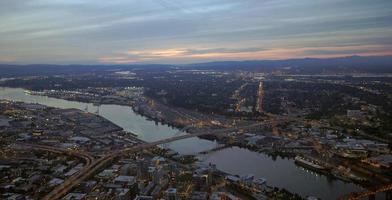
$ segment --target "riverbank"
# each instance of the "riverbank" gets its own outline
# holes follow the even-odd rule
[[[184,134],[177,129],[166,125],[149,120],[144,116],[142,116],[134,112],[132,108],[127,106],[113,105],[102,105],[98,106],[91,103],[86,103],[71,101],[43,96],[31,95],[26,94],[24,89],[18,88],[0,88],[0,98],[14,101],[18,101],[32,103],[38,103],[53,107],[62,108],[73,108],[97,114],[111,121],[115,124],[121,127],[126,131],[131,132],[137,135],[139,139],[149,142],[167,138],[179,133]],[[172,149],[184,155],[193,154],[212,148],[216,145],[214,142],[198,139],[200,138],[191,138],[178,142],[174,142],[167,145],[167,147]]]
[[[92,104],[96,106],[105,105],[114,105],[127,106],[132,108],[132,110],[138,114],[148,118],[150,120],[157,122],[176,128],[181,129],[192,124],[184,124],[176,122],[174,119],[168,120],[171,118],[163,117],[161,111],[155,110],[150,106],[152,100],[147,99],[140,94],[136,95],[137,96],[126,97],[111,95],[100,96],[99,94],[83,93],[72,91],[52,91],[54,90],[46,91],[34,91],[25,89],[25,92],[30,95],[36,95],[43,96],[71,101],[75,101],[79,102]]]
[[[80,105],[76,106],[61,104],[62,103],[66,103],[66,102],[59,100],[59,104],[60,104],[64,107],[76,107],[80,110],[72,109],[67,109],[67,108],[64,110],[74,110],[79,113],[86,115],[87,114],[90,116],[95,116],[107,122],[112,124],[112,126],[116,127],[120,126],[116,124],[108,121],[113,121],[100,116],[94,114],[90,114],[86,113],[79,109],[80,108],[84,108],[82,107],[86,104],[81,103]],[[55,99],[44,98],[38,97],[40,98],[32,99],[27,99],[27,97],[35,97],[33,96],[26,96],[26,99],[24,96],[21,98],[14,98],[12,99],[16,101],[21,100],[25,102],[32,103],[31,105],[39,105],[34,103],[47,103]],[[285,190],[281,189],[274,189],[274,193],[268,194],[274,197],[277,195],[281,195],[289,197],[290,196],[295,196],[295,195]],[[187,160],[179,159],[174,155],[174,156],[167,155],[167,151],[165,151],[165,156],[183,164],[188,165],[194,162],[188,162]],[[140,143],[144,143],[144,141],[143,141],[138,138],[134,138],[134,140],[140,142]],[[87,134],[85,135],[80,135],[82,136],[89,137],[91,136]],[[218,173],[222,174],[226,174],[228,173],[220,172]],[[0,93],[0,98],[3,97]],[[103,112],[105,112],[105,109],[102,109]],[[53,106],[52,102],[48,104],[50,104]],[[107,135],[108,138],[111,135]],[[116,143],[112,145],[116,146]],[[99,153],[100,156],[103,153]],[[220,178],[225,178],[225,176],[224,176]],[[124,142],[128,141],[129,140],[125,140]],[[13,97],[11,96],[13,95],[9,96],[7,97]],[[247,194],[245,193],[241,192],[243,193],[241,194]],[[105,151],[106,152],[110,150]],[[90,111],[92,110],[87,110]],[[160,148],[155,148],[158,149]]]
[[[297,166],[292,159],[279,157],[281,156],[274,157],[250,151],[249,150],[237,147],[230,147],[205,155],[199,155],[199,159],[206,164],[211,163],[216,164],[218,169],[231,174],[236,174],[240,175],[251,174],[257,177],[262,177],[266,179],[269,185],[272,185],[281,188],[285,188],[289,191],[297,193],[304,197],[309,196],[315,196],[324,199],[337,199],[342,196],[351,192],[363,190],[362,188],[354,184],[343,182],[331,177],[322,175],[306,169],[302,167]]]
[[[230,163],[225,165],[231,165],[236,168],[233,174],[245,175],[251,173],[260,177],[264,177],[268,176],[269,184],[283,188],[288,184],[288,190],[305,196],[309,195],[321,197],[332,191],[341,194],[360,190],[336,180],[328,179],[324,177],[310,172],[296,166],[292,160],[285,159],[288,163],[284,162],[280,162],[282,158],[278,157],[270,157],[264,158],[264,154],[256,153],[249,151],[244,155],[233,153],[225,159],[228,161],[236,160],[236,163]],[[172,136],[178,134],[179,130],[150,121],[134,112],[130,107],[114,105],[100,105],[98,114],[120,126],[125,130],[137,134],[139,139],[146,141],[154,141]],[[5,89],[0,92],[0,98],[7,97],[5,98],[28,102],[45,104],[50,106],[66,108],[75,108],[83,110],[88,106],[88,112],[96,112],[98,107],[92,104],[73,102],[41,96],[29,95],[25,94],[23,89]],[[216,143],[196,138],[192,138],[178,142],[170,143],[168,147],[183,154],[193,154],[215,148]],[[278,169],[280,170],[269,170],[265,171],[253,170],[247,167],[257,164],[258,168]],[[316,189],[315,191],[302,189],[299,186],[310,184],[317,188],[321,190]],[[205,155],[214,157],[215,153],[225,152],[228,148]],[[256,154],[259,156],[248,158],[246,154]],[[248,163],[244,166],[239,166],[236,164]],[[285,180],[294,178],[297,182]],[[283,176],[287,171],[293,173]],[[236,149],[235,151],[243,152]],[[254,161],[249,163],[246,161]]]

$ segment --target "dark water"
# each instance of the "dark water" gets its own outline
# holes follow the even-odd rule
[[[228,173],[240,175],[252,174],[256,177],[262,177],[267,179],[267,183],[268,185],[280,187],[299,194],[303,196],[315,196],[324,199],[336,199],[342,195],[355,191],[363,190],[359,186],[333,179],[314,173],[296,165],[292,159],[283,159],[279,157],[274,160],[266,155],[250,151],[249,150],[236,147],[233,147],[214,152],[204,156],[200,156],[204,163],[213,163],[217,165],[217,168]]]
[[[136,113],[129,106],[111,105],[99,105],[99,114],[107,119],[123,128],[125,130],[137,134],[139,138],[145,141],[149,141],[149,142],[170,137],[176,134],[185,134],[174,128],[147,120],[146,118]],[[85,103],[65,100],[35,95],[28,95],[23,89],[17,88],[0,88],[0,99],[5,99],[30,103],[37,103],[53,107],[62,108],[74,108],[84,110],[87,108],[87,112],[97,112],[98,107],[90,103]],[[174,142],[168,145],[168,147],[182,154],[194,154],[206,150],[214,148],[217,143],[197,138],[190,138],[183,140]]]
[[[257,177],[263,177],[267,179],[269,185],[285,188],[292,192],[305,196],[310,195],[319,197],[323,199],[335,199],[344,194],[354,191],[362,190],[361,188],[353,184],[348,184],[341,181],[328,179],[327,177],[318,175],[295,165],[292,160],[278,158],[275,160],[265,155],[234,147],[234,148],[225,149],[205,155],[201,159],[205,162],[209,162],[217,164],[218,168],[226,172],[240,175],[253,174]],[[140,139],[147,141],[155,141],[161,139],[170,137],[176,134],[184,134],[177,129],[148,120],[144,117],[137,114],[128,106],[110,105],[99,106],[99,114],[128,131],[137,134]],[[26,94],[23,89],[7,88],[0,88],[0,99],[5,99],[33,103],[37,103],[49,106],[61,108],[74,108],[83,110],[87,109],[90,112],[95,112],[98,108],[92,104],[64,100],[40,96]],[[198,152],[210,149],[216,146],[217,143],[197,138],[188,139],[174,142],[168,145],[168,147],[182,154],[194,154]]]

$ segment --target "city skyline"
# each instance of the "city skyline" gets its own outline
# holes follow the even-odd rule
[[[392,2],[383,0],[371,1],[362,0],[334,1],[319,0],[310,2],[303,0],[293,2],[285,0],[275,1],[259,1],[251,0],[243,1],[223,0],[188,2],[173,0],[147,1],[140,2],[132,1],[84,1],[80,0],[62,1],[32,0],[34,1],[1,1],[0,6],[1,26],[0,33],[0,63],[28,64],[35,63],[66,64],[116,64],[139,63],[171,63],[175,64],[227,60],[281,59],[311,57],[325,58],[355,55],[369,56],[392,55],[391,36]]]
[[[19,200],[227,200],[351,200],[392,199],[392,0],[142,0],[0,0],[0,199]]]

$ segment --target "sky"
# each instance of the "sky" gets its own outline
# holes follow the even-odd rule
[[[35,63],[58,64],[117,64],[140,63],[187,63],[230,60],[252,60],[315,57],[323,58],[356,55],[369,56],[392,55],[392,0],[0,0],[0,63],[31,64]]]

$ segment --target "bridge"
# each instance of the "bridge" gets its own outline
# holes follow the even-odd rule
[[[392,196],[390,192],[392,191],[392,184],[388,184],[386,185],[380,186],[366,190],[367,191],[358,192],[349,194],[348,196],[340,198],[340,199],[357,200],[361,200],[366,198],[370,199],[374,199],[377,193],[388,192],[386,195],[387,195],[386,199],[388,200],[392,200]]]
[[[60,185],[55,188],[42,199],[44,200],[50,200],[59,199],[70,191],[76,186],[96,173],[113,161],[115,159],[123,155],[139,152],[139,151],[150,148],[155,146],[172,142],[189,138],[196,137],[204,135],[219,134],[230,132],[242,129],[247,129],[259,126],[265,124],[264,123],[257,123],[249,125],[222,129],[203,132],[190,134],[182,135],[156,141],[155,142],[138,144],[138,145],[120,150],[117,150],[102,157],[98,159],[87,162],[83,169],[66,180]]]

